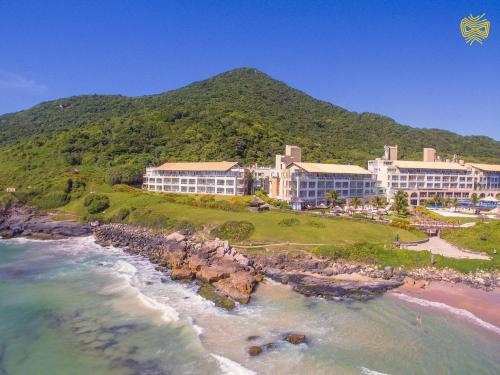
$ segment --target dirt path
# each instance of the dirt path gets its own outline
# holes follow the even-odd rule
[[[490,258],[486,255],[476,252],[469,251],[465,251],[455,246],[443,239],[439,237],[430,237],[428,242],[423,243],[415,245],[406,245],[402,247],[409,250],[427,250],[434,254],[438,254],[444,256],[453,258],[466,259],[480,259],[489,260]]]

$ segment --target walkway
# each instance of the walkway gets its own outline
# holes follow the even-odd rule
[[[423,243],[415,245],[404,245],[401,247],[410,250],[427,250],[434,254],[440,255],[453,258],[466,259],[480,259],[487,260],[491,259],[488,256],[481,253],[469,251],[465,251],[455,246],[443,239],[439,237],[430,237],[428,242]]]

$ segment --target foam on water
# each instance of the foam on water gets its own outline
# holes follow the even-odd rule
[[[257,375],[254,371],[246,368],[240,364],[227,358],[223,356],[217,355],[212,353],[211,356],[216,359],[221,370],[225,375]]]
[[[361,367],[362,374],[367,375],[390,375],[388,374],[384,373],[373,370],[370,369],[365,367]]]
[[[482,320],[468,310],[453,307],[443,303],[431,301],[410,296],[400,293],[393,293],[394,296],[398,298],[407,302],[417,304],[421,306],[434,308],[447,311],[448,312],[466,319],[471,322],[484,328],[500,335],[500,328],[492,324]]]

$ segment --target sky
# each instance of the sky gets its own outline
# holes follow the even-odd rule
[[[47,1],[0,0],[0,114],[22,110],[44,101],[81,94],[118,94],[134,96],[164,92],[239,67],[253,67],[315,97],[354,111],[384,114],[403,124],[417,127],[440,128],[466,135],[475,134],[488,135],[500,141],[500,0],[437,1],[415,0],[393,1],[370,0],[322,1],[261,1],[257,0],[223,1],[129,1],[125,0]],[[481,44],[467,45],[460,33],[460,21],[464,16],[484,14],[491,23],[490,36]]]

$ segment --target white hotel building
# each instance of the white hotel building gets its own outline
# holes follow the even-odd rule
[[[500,166],[483,164],[467,164],[455,157],[453,161],[441,161],[433,148],[423,148],[423,161],[403,161],[397,159],[397,146],[385,146],[385,153],[383,157],[368,162],[368,170],[377,175],[377,185],[379,192],[385,194],[387,199],[391,199],[398,190],[407,191],[410,205],[419,205],[432,198],[436,195],[449,199],[468,200],[474,192],[480,198],[490,195],[494,196],[500,192],[499,186],[500,176]]]
[[[153,191],[161,192],[211,194],[220,195],[243,195],[247,193],[248,185],[247,177],[249,173],[248,169],[242,167],[236,162],[225,162],[194,162],[166,163],[158,167],[151,168],[147,168],[143,180],[143,189]]]

